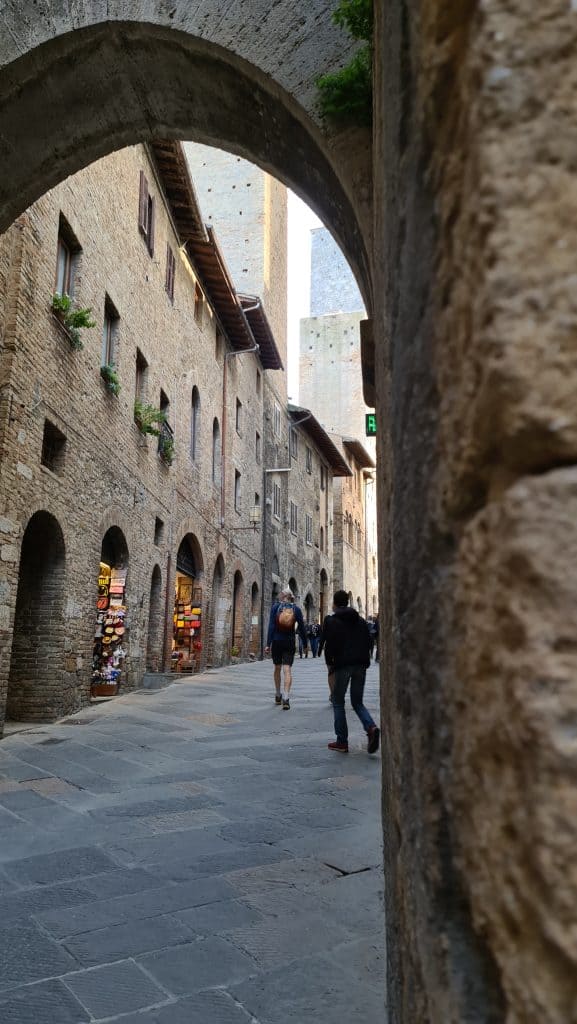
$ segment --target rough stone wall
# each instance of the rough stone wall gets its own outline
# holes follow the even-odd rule
[[[194,318],[194,276],[188,265],[177,257],[174,305],[164,289],[167,241],[177,255],[179,248],[144,148],[134,147],[101,161],[40,199],[0,241],[2,276],[11,280],[3,323],[0,371],[4,389],[1,402],[0,531],[2,658],[0,667],[2,716],[10,667],[10,651],[22,535],[31,514],[41,508],[54,515],[63,532],[67,560],[61,632],[61,670],[71,669],[74,679],[67,701],[55,700],[47,713],[59,714],[80,704],[88,697],[95,613],[96,581],[102,536],[113,525],[123,530],[129,553],[127,593],[128,619],[125,685],[136,686],[144,672],[148,635],[148,610],[153,566],[161,567],[161,614],[169,588],[165,657],[170,641],[176,550],[187,532],[196,536],[202,557],[200,585],[208,608],[213,568],[219,551],[225,560],[222,601],[230,606],[234,571],[241,570],[248,603],[253,582],[260,582],[260,536],[250,531],[236,532],[234,526],[248,526],[248,509],[262,488],[261,468],[255,458],[255,425],[262,422],[262,395],[257,395],[255,357],[248,355],[227,359],[226,430],[223,424],[223,367],[216,357],[214,316],[206,303],[200,325]],[[48,308],[54,288],[56,248],[60,211],[64,214],[82,249],[75,278],[75,298],[79,305],[91,307],[98,327],[84,332],[84,350],[75,352]],[[148,361],[146,400],[158,406],[161,387],[170,400],[168,419],[175,431],[175,461],[170,468],[158,457],[156,439],[142,437],[133,421],[137,347]],[[101,330],[106,294],[119,312],[114,354],[121,385],[119,398],[107,394],[100,376]],[[139,173],[144,168],[157,201],[155,249],[152,259],[137,228]],[[40,461],[45,418],[54,423],[67,438],[62,469],[52,473]],[[216,415],[224,432],[224,525],[221,529],[221,493],[211,477],[212,422]],[[190,457],[191,397],[194,384],[200,391],[199,456],[194,463]],[[234,467],[240,471],[242,483],[241,511],[234,509]],[[243,426],[239,434],[235,428],[236,397],[243,405]],[[165,524],[158,544],[153,543],[156,517]],[[248,652],[250,624],[247,620],[245,646]],[[225,643],[221,657],[230,655]]]
[[[352,594],[352,604],[358,611],[358,597],[361,601],[362,613],[366,612],[367,577],[365,559],[365,530],[364,481],[362,473],[354,458],[347,454],[337,438],[333,436],[333,440],[339,445],[353,473],[351,477],[338,478],[334,482],[334,539],[333,554],[334,576],[334,590],[343,589]],[[347,526],[349,521],[352,525],[352,541]],[[354,529],[358,526],[360,530]]]
[[[300,323],[299,399],[302,404],[313,410],[315,415],[327,430],[360,438],[364,438],[366,405],[363,401],[359,328],[363,313],[327,315],[302,319]]]
[[[399,2],[377,8],[377,98],[376,165],[384,166],[376,202],[376,321],[379,418],[390,423],[390,445],[380,438],[381,577],[392,589],[380,630],[386,653],[382,673],[384,740],[384,815],[388,929],[389,1018],[396,1023],[563,1024],[575,1018],[577,995],[574,925],[575,769],[574,723],[577,700],[574,632],[575,472],[562,466],[575,460],[574,415],[568,404],[575,364],[573,261],[576,223],[574,137],[576,15],[569,3],[420,4]]]

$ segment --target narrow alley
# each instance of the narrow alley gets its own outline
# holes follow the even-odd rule
[[[34,725],[5,737],[0,746],[0,1014],[2,1024],[59,1024],[119,1020],[127,1024],[327,1024],[343,1014],[349,1023],[382,1020],[384,963],[380,805],[380,756],[368,757],[359,721],[350,713],[350,753],[345,756],[326,750],[333,733],[324,662],[297,658],[290,713],[274,706],[271,662],[238,665],[187,678],[159,691],[139,691],[89,708],[54,725]],[[375,713],[378,705],[378,671],[374,664],[367,674],[366,704]]]

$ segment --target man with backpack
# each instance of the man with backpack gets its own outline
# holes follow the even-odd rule
[[[290,709],[289,695],[292,683],[292,667],[295,655],[295,625],[298,629],[299,636],[305,649],[308,650],[307,636],[301,611],[295,603],[292,592],[288,589],[281,592],[280,601],[272,606],[270,614],[265,655],[271,652],[274,666],[275,704],[281,705],[285,711]],[[284,677],[284,695],[281,695],[281,666]]]
[[[354,608],[348,606],[349,598],[344,589],[335,593],[333,601],[333,615],[325,619],[323,635],[326,661],[329,666],[334,668],[334,684],[332,698],[334,714],[336,741],[327,744],[330,750],[348,753],[348,728],[345,710],[345,696],[350,681],[351,687],[351,704],[366,732],[368,741],[367,749],[370,754],[375,753],[379,748],[380,731],[363,703],[363,699],[366,671],[370,664],[370,638],[367,624]]]

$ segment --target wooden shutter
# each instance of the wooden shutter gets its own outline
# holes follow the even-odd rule
[[[150,255],[153,256],[154,252],[155,228],[155,207],[156,205],[155,198],[149,196],[149,208],[148,229],[147,242]]]
[[[141,169],[140,174],[139,199],[139,208],[138,225],[139,229],[145,236],[147,235],[148,207],[148,183],[143,171]]]

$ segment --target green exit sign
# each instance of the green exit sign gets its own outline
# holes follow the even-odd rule
[[[366,436],[376,436],[377,431],[376,426],[376,417],[375,413],[369,413],[365,415],[366,427]]]

